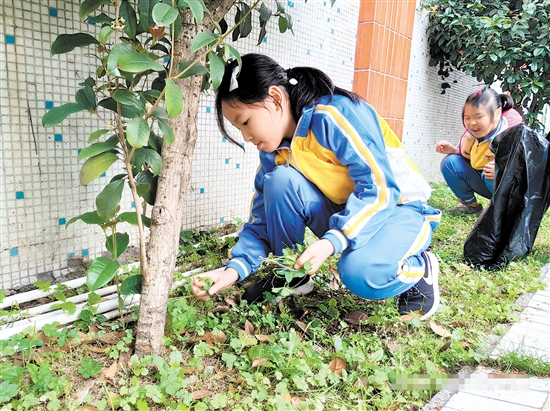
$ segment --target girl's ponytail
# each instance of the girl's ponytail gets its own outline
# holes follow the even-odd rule
[[[499,98],[501,103],[502,111],[503,112],[507,111],[513,108],[514,108],[514,102],[510,95],[506,94],[502,93],[504,94],[499,94]]]
[[[303,108],[315,103],[324,96],[343,95],[355,102],[360,100],[359,96],[356,94],[335,86],[329,76],[320,70],[312,67],[296,67],[285,71],[288,78],[288,84],[285,86],[288,92],[291,105],[293,118],[297,123],[301,115]]]

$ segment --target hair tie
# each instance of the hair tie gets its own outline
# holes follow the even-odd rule
[[[289,70],[286,70],[287,77],[288,79],[288,83],[294,86],[295,85],[299,82],[298,81],[297,79],[293,77],[293,73],[292,69],[287,69]]]
[[[239,67],[238,65],[234,67],[234,68],[231,75],[229,88],[229,92],[231,92],[239,87],[237,79],[237,75],[239,74]]]

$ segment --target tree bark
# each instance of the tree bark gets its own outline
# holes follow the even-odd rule
[[[141,356],[149,354],[162,355],[164,348],[164,333],[168,300],[172,284],[178,250],[181,225],[187,190],[191,175],[192,162],[197,136],[197,122],[202,78],[195,76],[178,81],[184,96],[184,107],[182,113],[170,122],[176,137],[172,146],[163,145],[162,152],[163,168],[159,175],[155,204],[152,210],[150,237],[147,249],[147,256],[149,268],[148,273],[143,275],[142,290],[135,348],[137,356]],[[200,31],[212,31],[215,23],[224,17],[236,0],[217,0],[205,3],[210,11],[201,25],[197,26],[189,10],[185,10],[181,14],[183,24],[179,36],[174,42],[175,56],[174,67],[178,67],[180,62],[192,60],[197,57],[198,53],[191,53],[191,43]]]

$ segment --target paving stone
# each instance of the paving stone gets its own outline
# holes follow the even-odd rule
[[[469,389],[459,392],[464,392],[486,398],[490,398],[508,403],[512,403],[540,409],[544,404],[548,395],[547,393],[541,391],[527,390],[517,390],[513,389],[514,383],[510,381],[511,389],[481,390]],[[503,379],[499,379],[504,385],[507,382]],[[526,381],[526,382],[528,386],[528,381]]]
[[[477,410],[492,411],[532,411],[537,410],[537,408],[498,400],[482,396],[464,392],[460,392],[454,395],[444,407],[452,410],[467,411]]]
[[[533,377],[529,378],[529,389],[531,390],[545,391],[547,394],[550,393],[550,379],[546,378],[547,379],[535,378],[537,377]]]

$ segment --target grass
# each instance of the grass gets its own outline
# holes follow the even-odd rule
[[[234,287],[206,303],[195,300],[186,285],[173,294],[169,304],[165,356],[138,358],[132,354],[136,313],[114,321],[103,321],[98,315],[93,323],[80,322],[80,327],[59,328],[54,324],[37,333],[22,334],[0,344],[0,410],[244,410],[420,410],[436,391],[395,388],[392,384],[399,376],[454,374],[464,366],[488,365],[503,370],[547,377],[550,373],[549,363],[512,353],[499,360],[489,360],[487,336],[516,320],[519,307],[515,303],[519,296],[540,289],[539,272],[550,256],[550,215],[544,217],[532,254],[497,271],[476,270],[465,264],[461,255],[464,241],[477,216],[444,213],[442,223],[434,235],[433,250],[440,259],[442,304],[432,321],[402,320],[392,301],[368,301],[357,298],[343,288],[334,289],[329,286],[332,277],[326,272],[316,275],[316,291],[306,296],[285,298],[281,302],[251,305],[238,301],[243,289]],[[199,234],[183,233],[179,266],[221,266],[234,238],[220,239],[213,232]],[[446,185],[436,185],[431,203],[441,209],[453,208],[457,204]],[[352,321],[348,314],[359,309],[365,321]]]

